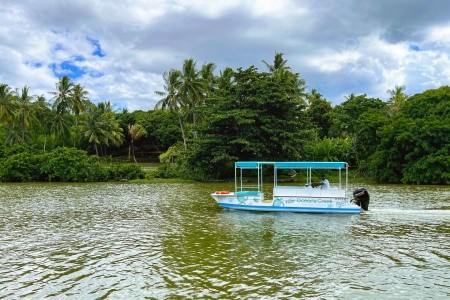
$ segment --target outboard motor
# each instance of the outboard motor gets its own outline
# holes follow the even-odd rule
[[[353,191],[353,194],[354,198],[350,201],[353,203],[354,203],[362,208],[363,210],[368,211],[369,204],[370,200],[370,197],[368,191],[364,188],[358,188]]]

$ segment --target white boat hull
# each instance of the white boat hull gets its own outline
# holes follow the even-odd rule
[[[348,197],[331,196],[326,193],[322,193],[324,196],[300,195],[295,195],[295,193],[290,193],[290,195],[276,195],[270,200],[264,200],[264,193],[242,193],[242,194],[230,192],[229,194],[219,194],[216,192],[211,195],[221,207],[232,209],[256,211],[278,211],[293,212],[316,213],[332,213],[355,214],[361,213],[361,208],[358,206],[350,202]]]

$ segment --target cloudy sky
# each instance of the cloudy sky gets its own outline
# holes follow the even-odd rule
[[[162,74],[172,68],[180,69],[184,59],[193,58],[199,66],[207,62],[216,63],[218,72],[226,67],[234,68],[255,66],[261,71],[267,71],[262,61],[272,62],[275,52],[282,52],[292,70],[299,73],[306,80],[308,91],[314,88],[333,104],[339,104],[351,93],[362,94],[387,100],[387,90],[397,85],[404,85],[409,95],[450,83],[450,1],[444,0],[250,0],[123,0],[117,1],[89,0],[0,0],[0,83],[6,83],[13,89],[28,86],[33,94],[51,97],[48,92],[55,90],[55,84],[61,76],[67,75],[87,89],[93,102],[108,100],[118,109],[126,108],[131,111],[138,109],[151,110],[159,99],[154,92],[163,90]]]

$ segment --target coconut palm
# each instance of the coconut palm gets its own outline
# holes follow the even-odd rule
[[[9,146],[13,146],[14,144],[18,144],[24,142],[24,141],[29,139],[29,138],[28,134],[24,133],[13,123],[9,123],[4,126],[5,134],[5,144]]]
[[[32,104],[33,97],[29,95],[29,87],[25,86],[21,89],[21,93],[18,89],[14,92],[15,98],[15,105],[14,122],[17,127],[21,132],[23,141],[25,138],[25,134],[31,126],[31,125],[39,122],[37,117],[38,115],[37,110],[41,108],[33,103]]]
[[[345,101],[351,102],[355,101],[355,100],[357,96],[353,93],[349,94],[351,95],[345,96]]]
[[[95,149],[96,155],[99,155],[98,146],[107,140],[106,136],[108,135],[107,131],[104,128],[104,121],[101,116],[101,110],[94,106],[87,110],[89,111],[85,115],[85,119],[82,123],[84,134],[88,141],[88,142],[93,144]]]
[[[186,138],[182,121],[182,109],[183,105],[182,100],[179,94],[179,89],[182,83],[181,76],[181,72],[177,70],[172,69],[168,72],[165,72],[163,76],[164,84],[164,91],[156,91],[155,93],[159,96],[163,96],[164,98],[157,102],[154,109],[167,109],[176,113],[178,118],[182,135],[185,150],[187,146]]]
[[[77,84],[73,86],[73,87],[68,98],[68,108],[74,113],[75,117],[75,131],[78,132],[78,120],[80,113],[85,111],[86,109],[87,104],[89,100],[87,96],[89,92],[85,90],[84,87],[79,84]],[[74,138],[73,142],[73,146],[76,147],[76,138]]]
[[[65,111],[68,109],[70,109],[69,105],[71,94],[74,88],[74,84],[71,82],[69,76],[65,76],[61,78],[60,79],[56,85],[57,92],[51,92],[49,93],[54,95],[53,100],[54,98],[53,108],[57,110],[58,111]]]
[[[234,72],[231,68],[227,67],[222,71],[220,71],[220,75],[217,80],[220,89],[221,88],[227,88],[232,84],[234,77]]]
[[[204,103],[206,96],[212,91],[215,79],[213,73],[215,66],[214,64],[204,64],[201,71],[197,70],[196,63],[193,59],[186,59],[183,64],[182,71],[172,70],[165,72],[163,78],[165,83],[163,92],[156,92],[157,95],[165,97],[156,104],[155,108],[169,109],[175,111],[178,116],[183,137],[184,147],[187,148],[186,136],[184,132],[184,128],[182,122],[182,117],[186,112],[194,127],[198,121],[197,108]]]
[[[192,59],[186,59],[183,64],[181,75],[181,83],[178,90],[182,105],[184,105],[188,110],[188,112],[191,116],[193,125],[195,126],[197,122],[197,118],[195,110],[197,106],[201,105],[203,103],[206,89],[205,84],[201,76],[201,73],[197,70],[196,66],[196,62]]]
[[[51,121],[50,123],[52,112],[50,108],[49,109],[50,106],[46,99],[43,95],[41,95],[37,97],[35,103],[34,101],[34,105],[36,108],[36,117],[39,121],[39,125],[37,129],[42,133],[40,134],[44,134],[44,151],[46,150],[47,138],[50,133],[50,131]]]
[[[403,106],[406,101],[407,101],[408,97],[404,92],[406,88],[405,86],[398,86],[396,85],[393,90],[388,90],[387,93],[391,96],[388,100],[389,114],[391,116],[396,114]]]
[[[130,137],[130,144],[129,148],[128,159],[131,160],[131,151],[133,154],[133,158],[135,163],[137,164],[134,151],[134,142],[140,138],[147,135],[147,133],[144,127],[143,127],[139,124],[132,124],[134,125],[129,124],[128,129],[128,133]]]
[[[111,144],[116,147],[120,147],[123,143],[125,139],[125,136],[124,136],[122,127],[121,127],[119,122],[116,117],[115,113],[111,111],[112,112],[108,112],[104,113],[104,117],[106,126],[107,133],[108,132],[106,144],[108,147],[110,143]]]
[[[81,112],[85,111],[88,100],[89,100],[87,96],[90,93],[84,89],[84,87],[79,84],[75,84],[77,85],[74,85],[70,95],[68,105],[72,112],[74,113],[75,117],[75,125],[78,126],[78,117]]]
[[[105,140],[104,144],[109,147],[109,143],[117,147],[121,146],[125,139],[122,128],[116,117],[116,113],[114,112],[113,107],[110,101],[105,101],[97,104],[97,108],[101,111],[105,126],[105,129],[108,133]]]
[[[58,109],[51,111],[53,112],[53,116],[51,122],[50,129],[50,133],[52,133],[61,140],[63,145],[66,145],[66,143],[69,139],[70,135],[70,130],[69,130],[71,123],[72,125],[72,120],[68,112],[63,110],[56,110]]]
[[[200,71],[202,80],[203,79],[205,95],[204,93],[205,98],[209,97],[212,92],[216,89],[216,78],[214,75],[214,71],[216,67],[217,66],[213,63],[206,63],[208,64],[203,64]]]
[[[323,100],[322,96],[316,89],[312,89],[310,93],[306,95],[307,103],[308,107],[315,101]]]
[[[0,122],[7,122],[12,119],[13,114],[14,110],[14,105],[12,100],[13,98],[13,94],[10,88],[7,84],[0,84]]]
[[[88,142],[93,144],[96,154],[99,155],[99,146],[101,149],[103,145],[108,146],[111,144],[116,146],[120,146],[124,140],[123,130],[115,117],[115,115],[111,110],[111,105],[108,101],[104,103],[100,103],[96,106],[92,105],[87,109],[87,113],[83,115],[85,118],[81,123],[84,134],[88,141]]]
[[[290,70],[290,67],[287,66],[287,60],[284,60],[283,55],[284,54],[280,52],[276,52],[275,55],[273,65],[271,65],[265,61],[263,60],[262,62],[264,63],[271,73],[276,74],[281,72],[284,70]]]

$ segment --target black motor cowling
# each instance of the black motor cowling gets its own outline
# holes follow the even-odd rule
[[[353,197],[352,202],[359,206],[364,210],[367,211],[369,206],[370,198],[368,191],[364,188],[358,188],[353,191]]]

